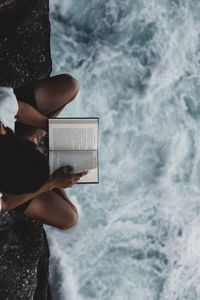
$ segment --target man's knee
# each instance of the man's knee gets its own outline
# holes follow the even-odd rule
[[[64,230],[68,229],[76,225],[78,221],[78,213],[73,212],[73,214],[72,212],[69,216],[68,213],[66,217],[65,215],[65,217],[62,221],[62,224],[59,225],[58,228]]]
[[[70,75],[68,74],[61,74],[63,75],[59,75],[61,76],[61,80],[64,87],[65,91],[68,96],[70,101],[71,101],[75,98],[78,93],[79,89],[79,84],[77,80]]]

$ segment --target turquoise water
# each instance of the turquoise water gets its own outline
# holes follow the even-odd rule
[[[80,92],[76,100],[65,109],[62,116],[98,116],[100,120],[100,185],[77,186],[67,191],[72,201],[77,205],[79,213],[79,224],[68,231],[62,232],[55,229],[48,229],[52,257],[51,266],[55,300],[200,300],[200,294],[200,152],[200,2],[195,0],[123,0],[89,0],[51,0],[53,74],[69,73],[79,80]]]

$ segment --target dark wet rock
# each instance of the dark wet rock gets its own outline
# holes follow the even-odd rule
[[[47,77],[50,74],[52,66],[50,50],[50,33],[49,10],[49,0],[0,0],[0,86],[9,86],[15,88],[27,83]]]
[[[52,66],[50,51],[50,33],[49,10],[49,0],[0,0],[0,86],[18,87],[23,85],[46,77],[50,74]],[[47,300],[49,256],[49,250],[45,232],[43,228],[43,224],[39,221],[28,218],[21,212],[13,210],[0,215],[0,300]]]
[[[0,215],[0,300],[47,300],[49,257],[49,250],[45,232],[43,228],[43,225],[40,221],[31,219],[27,217],[22,213],[14,210],[10,211]]]

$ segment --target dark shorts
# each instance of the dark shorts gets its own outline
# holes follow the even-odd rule
[[[14,89],[14,92],[16,96],[19,101],[22,101],[31,105],[36,108],[36,104],[35,97],[34,87],[32,83],[31,84],[27,84],[20,87]]]
[[[32,199],[20,205],[13,209],[16,211],[18,211],[24,213],[25,211],[28,207],[32,201]]]
[[[32,84],[27,84],[20,87],[14,89],[14,92],[16,96],[17,100],[24,102],[34,107],[35,108],[37,107],[36,104],[34,88],[33,84],[31,83]],[[17,135],[21,135],[26,131],[27,125],[24,125],[18,122],[16,122],[15,127],[15,132]]]
[[[27,103],[36,108],[36,104],[34,88],[32,83],[30,84],[24,85],[21,87],[14,89],[14,92],[16,96],[17,100]],[[21,135],[26,129],[28,127],[18,122],[16,122],[15,127],[15,132],[17,135]],[[31,202],[33,200],[30,200],[15,208],[16,211],[24,212],[27,208]]]

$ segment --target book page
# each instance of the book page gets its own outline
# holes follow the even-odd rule
[[[50,173],[54,173],[53,172],[61,167],[67,166],[71,166],[75,169],[73,169],[73,173],[77,173],[97,168],[98,159],[98,155],[97,151],[51,151],[50,150],[49,155]]]
[[[77,182],[80,183],[90,183],[88,182],[94,183],[98,183],[99,181],[98,170],[96,167],[95,169],[89,170],[87,175],[84,176],[80,178],[81,179]]]
[[[49,119],[49,149],[52,150],[97,150],[98,136],[98,119]]]

